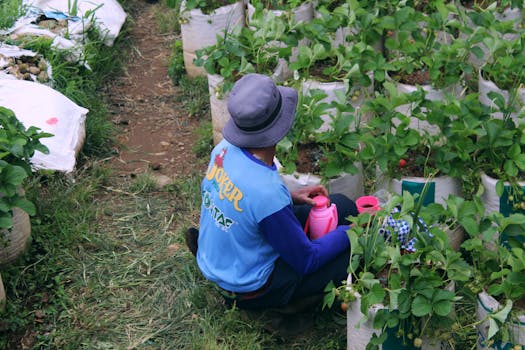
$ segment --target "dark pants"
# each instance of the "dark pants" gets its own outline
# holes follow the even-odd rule
[[[231,305],[235,300],[238,307],[244,309],[261,309],[281,307],[303,298],[317,295],[322,296],[324,289],[331,280],[337,285],[348,277],[347,269],[349,262],[349,249],[328,263],[323,266],[318,270],[310,274],[302,276],[297,273],[285,262],[280,257],[276,262],[270,281],[262,291],[254,296],[247,297],[241,294],[234,297],[230,296],[225,296],[226,302]],[[355,203],[343,195],[335,194],[330,196],[331,202],[336,204],[338,212],[339,221],[339,225],[348,224],[350,223],[345,219],[349,216],[356,216],[358,213]],[[304,205],[294,207],[295,214],[304,228],[311,206]]]

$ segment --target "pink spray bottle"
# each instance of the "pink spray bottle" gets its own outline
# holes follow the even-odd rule
[[[328,197],[320,195],[313,198],[315,205],[311,209],[305,225],[304,232],[309,233],[312,240],[319,238],[336,228],[338,224],[338,215],[336,205],[333,203],[328,207]]]

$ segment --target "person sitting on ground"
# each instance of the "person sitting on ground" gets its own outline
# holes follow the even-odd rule
[[[228,109],[231,117],[223,128],[223,140],[212,150],[210,163],[201,185],[202,203],[199,230],[191,227],[186,233],[186,241],[203,275],[220,287],[228,305],[236,304],[239,309],[256,310],[285,307],[291,303],[315,296],[318,306],[325,287],[330,281],[337,283],[347,278],[347,269],[349,261],[348,217],[358,215],[355,203],[344,195],[334,193],[328,197],[338,207],[339,226],[324,236],[315,240],[310,240],[303,229],[315,195],[329,196],[324,186],[316,185],[300,189],[290,193],[283,183],[274,162],[277,143],[292,129],[298,97],[295,89],[276,85],[269,77],[258,74],[248,74],[235,83],[227,102]]]

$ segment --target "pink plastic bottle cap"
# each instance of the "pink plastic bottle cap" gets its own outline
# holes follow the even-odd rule
[[[315,203],[315,207],[320,208],[322,208],[327,207],[328,203],[328,197],[320,195],[317,196],[313,198],[313,199]]]

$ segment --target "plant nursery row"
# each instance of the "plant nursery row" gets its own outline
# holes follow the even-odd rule
[[[457,337],[475,328],[477,349],[521,349],[525,344],[525,229],[524,202],[525,140],[523,119],[525,115],[525,38],[523,1],[322,1],[249,1],[184,1],[180,10],[184,66],[189,77],[203,76],[208,78],[214,142],[222,140],[221,130],[228,117],[225,101],[234,82],[245,74],[255,72],[271,76],[276,83],[297,88],[299,101],[293,129],[278,145],[277,160],[285,184],[291,189],[314,183],[325,183],[331,192],[342,192],[354,198],[373,193],[383,198],[382,209],[374,215],[359,215],[350,229],[351,253],[348,281],[327,287],[326,304],[342,301],[347,307],[348,349],[462,349]],[[471,320],[459,317],[459,305],[475,310]]]

